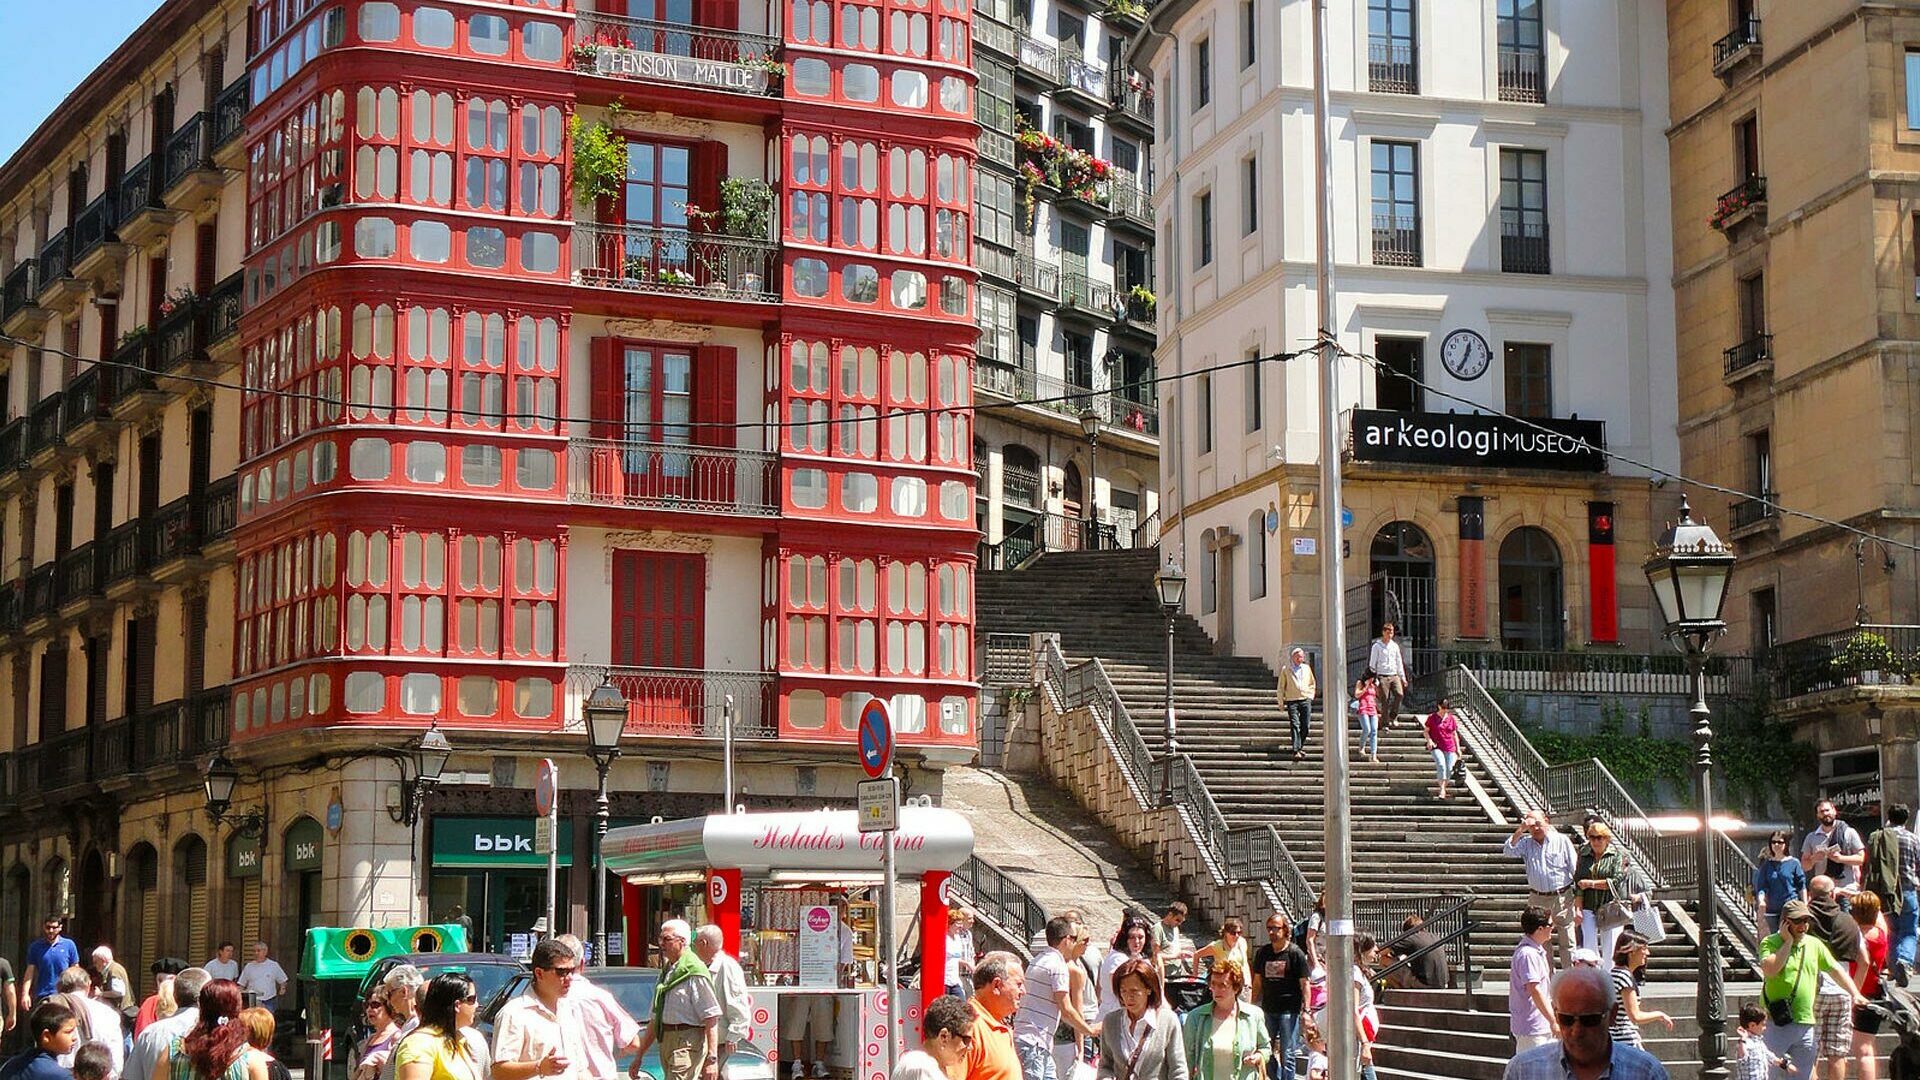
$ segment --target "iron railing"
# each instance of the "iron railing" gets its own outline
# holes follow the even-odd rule
[[[568,683],[582,700],[603,682],[611,680],[627,701],[629,713],[624,733],[635,736],[721,738],[724,733],[723,716],[727,696],[733,698],[734,738],[773,739],[780,735],[774,696],[774,676],[769,672],[684,669],[659,667],[572,665],[568,667]]]
[[[0,427],[0,469],[21,469],[26,467],[27,459],[25,448],[25,441],[27,422],[25,418],[18,418]]]
[[[31,747],[39,756],[38,770],[41,794],[50,794],[85,785],[92,775],[90,753],[91,736],[85,726],[44,739]]]
[[[1109,205],[1114,217],[1134,221],[1150,228],[1154,225],[1155,215],[1151,194],[1134,174],[1125,170],[1114,169],[1109,186]]]
[[[243,77],[230,84],[216,96],[213,107],[213,147],[218,149],[244,133],[246,115],[251,107],[249,79]]]
[[[1149,85],[1130,73],[1123,74],[1116,71],[1109,74],[1108,83],[1111,90],[1112,114],[1130,119],[1142,126],[1151,129],[1154,123],[1154,95]]]
[[[3,290],[0,294],[0,318],[9,319],[15,314],[31,305],[38,295],[38,261],[33,258],[28,258],[15,267],[5,278]]]
[[[1778,517],[1777,493],[1769,491],[1756,498],[1744,498],[1733,501],[1729,506],[1728,517],[1730,530],[1737,531],[1774,520]]]
[[[774,74],[781,43],[777,38],[731,29],[665,22],[594,12],[579,12],[576,18],[575,67],[610,77],[687,86],[760,96],[779,94],[782,80]],[[622,61],[613,50],[626,50],[645,55]]]
[[[160,370],[167,371],[202,358],[208,303],[205,297],[195,296],[188,300],[175,302],[173,310],[162,317],[153,328],[157,364]]]
[[[118,210],[116,219],[123,224],[145,211],[160,206],[159,193],[154,182],[155,157],[150,155],[133,166],[124,173],[117,193]]]
[[[1514,650],[1416,647],[1408,652],[1409,664],[1418,675],[1463,666],[1485,688],[1493,691],[1612,695],[1631,694],[1673,696],[1692,692],[1685,657],[1676,652],[1624,653],[1597,651]],[[1735,654],[1710,655],[1706,674],[1708,695],[1717,697],[1749,693],[1761,684],[1753,657]]]
[[[1497,94],[1499,100],[1508,102],[1539,103],[1545,100],[1545,65],[1543,52],[1538,48],[1520,48],[1503,46],[1498,49]]]
[[[1760,32],[1761,20],[1756,16],[1750,15],[1736,21],[1734,26],[1727,34],[1716,40],[1713,47],[1713,67],[1716,73],[1720,73],[1737,61],[1752,47],[1760,45],[1761,39]]]
[[[1767,181],[1764,175],[1755,174],[1746,177],[1733,187],[1719,196],[1711,223],[1717,228],[1725,229],[1744,216],[1764,207],[1767,201]]]
[[[72,227],[73,238],[72,249],[72,259],[77,264],[113,238],[113,230],[117,222],[117,200],[114,192],[105,192],[84,208],[75,218]]]
[[[92,542],[75,548],[56,560],[57,574],[57,601],[62,605],[98,594],[100,588],[98,552]]]
[[[142,519],[141,525],[148,533],[148,546],[152,565],[158,567],[197,552],[199,547],[198,513],[192,496],[182,496],[158,508],[151,517]]]
[[[1033,657],[1030,634],[990,632],[981,635],[982,655],[979,666],[982,686],[1001,687],[1029,687],[1032,683]]]
[[[1421,265],[1421,252],[1419,219],[1415,216],[1375,214],[1372,225],[1372,252],[1374,265],[1416,267]]]
[[[1758,365],[1772,362],[1772,337],[1771,333],[1756,333],[1744,340],[1725,349],[1723,353],[1724,364],[1723,375],[1730,376]]]
[[[238,332],[240,319],[244,309],[244,273],[237,271],[215,286],[205,302],[206,306],[205,325],[202,347],[210,346]]]
[[[63,424],[65,431],[70,434],[88,424],[105,417],[111,402],[103,397],[104,367],[91,365],[71,381],[63,396]]]
[[[1501,212],[1501,236],[1502,270],[1509,273],[1547,274],[1551,272],[1549,233],[1549,227],[1542,214],[1537,211],[1531,213],[1503,208]]]
[[[775,301],[780,299],[779,245],[772,241],[649,226],[578,223],[573,228],[573,273],[575,281],[586,285],[645,292],[702,295],[734,300]]]
[[[26,453],[29,458],[63,444],[64,440],[64,395],[58,391],[34,404],[30,412],[26,440]]]
[[[1368,43],[1369,88],[1375,92],[1405,94],[1418,94],[1417,50],[1412,42],[1372,39]]]
[[[949,878],[959,899],[963,901],[1023,958],[1030,958],[1030,942],[1043,933],[1049,917],[1046,909],[1022,886],[976,856],[971,856]]]
[[[1121,308],[1111,283],[1095,281],[1084,271],[1064,271],[1061,280],[1061,302],[1063,307],[1093,313],[1111,318],[1119,315]]]
[[[197,524],[200,542],[206,544],[223,538],[232,532],[237,522],[237,474],[230,474],[211,482],[197,501]]]
[[[691,445],[576,438],[568,446],[568,495],[571,502],[636,508],[750,516],[775,516],[780,510],[777,455],[759,451]]]
[[[1472,907],[1480,897],[1470,893],[1464,896],[1437,894],[1355,899],[1354,906],[1355,927],[1373,935],[1384,953],[1402,957],[1372,972],[1375,985],[1383,987],[1391,974],[1409,968],[1420,959],[1436,950],[1449,954],[1448,970],[1449,984],[1475,989],[1479,981],[1471,946],[1471,935],[1481,925],[1472,918]],[[1402,928],[1408,916],[1418,916],[1421,924],[1412,930]],[[1429,940],[1417,945],[1412,941],[1415,934],[1426,934]],[[1473,1009],[1473,995],[1468,994],[1468,1009]]]
[[[1065,89],[1078,92],[1093,98],[1097,103],[1109,100],[1109,70],[1107,66],[1089,63],[1080,57],[1062,54],[1060,65],[1060,81]]]
[[[32,569],[26,576],[24,590],[24,615],[27,620],[50,617],[54,614],[58,600],[58,578],[56,565],[51,562]]]
[[[1061,271],[1058,264],[1041,261],[1029,252],[1018,252],[1015,261],[1015,282],[1023,289],[1053,301],[1059,301],[1061,287]]]
[[[39,258],[38,294],[43,294],[57,282],[70,277],[71,267],[69,233],[63,229],[42,247]]]
[[[113,365],[103,368],[102,397],[117,405],[131,395],[155,388],[154,374],[157,369],[157,352],[154,335],[150,332],[142,332],[123,340],[114,353]]]
[[[1019,43],[1018,65],[1020,69],[1039,75],[1049,82],[1059,82],[1059,50],[1035,38],[1023,36]]]
[[[114,720],[89,725],[88,729],[92,735],[91,757],[96,778],[103,779],[126,776],[131,770],[133,746],[133,723],[131,717],[122,717]]]
[[[195,114],[169,136],[165,142],[163,179],[159,189],[163,192],[171,190],[194,171],[211,167],[208,135],[211,129],[207,122],[207,114],[203,112]]]
[[[231,702],[226,687],[216,687],[195,692],[185,703],[182,747],[189,760],[203,753],[227,745],[231,730]]]
[[[1856,685],[1899,685],[1920,682],[1920,626],[1900,624],[1862,624],[1850,628],[1775,644],[1771,656],[1776,696],[1785,698]]]
[[[144,573],[150,566],[150,534],[139,519],[124,523],[109,531],[104,539],[103,578],[105,583],[110,584],[129,579]]]

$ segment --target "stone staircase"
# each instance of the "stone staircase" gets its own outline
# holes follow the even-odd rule
[[[1491,819],[1487,807],[1463,790],[1445,803],[1433,798],[1431,760],[1411,715],[1382,733],[1379,764],[1357,759],[1351,775],[1354,875],[1359,899],[1472,891],[1479,897],[1472,912],[1480,927],[1471,939],[1475,965],[1503,979],[1527,893],[1521,863],[1502,854],[1500,845],[1512,829]],[[1316,888],[1323,879],[1321,718],[1316,714],[1307,759],[1292,762],[1284,714],[1275,700],[1275,674],[1258,659],[1219,655],[1199,623],[1182,615],[1175,627],[1174,693],[1180,751],[1190,756],[1222,812],[1232,825],[1273,825],[1307,878]],[[1160,754],[1165,680],[1165,622],[1151,589],[1157,551],[1048,553],[1024,570],[980,573],[976,589],[977,630],[980,635],[1056,633],[1070,662],[1098,657],[1152,753]],[[1694,967],[1690,946],[1675,929],[1652,958],[1652,978],[1690,978]],[[1512,822],[1520,815],[1471,755],[1465,763],[1499,815]]]

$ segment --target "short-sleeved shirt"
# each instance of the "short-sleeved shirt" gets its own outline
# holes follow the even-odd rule
[[[550,1052],[557,1051],[568,1060],[567,1070],[557,1075],[563,1080],[574,1080],[587,1075],[588,1061],[582,1003],[569,995],[559,1000],[557,1009],[551,1009],[533,993],[525,993],[507,1002],[496,1017],[491,1061],[498,1063],[523,1063],[540,1061]]]
[[[1617,964],[1611,969],[1609,977],[1614,991],[1614,1002],[1609,1029],[1611,1039],[1638,1046],[1642,1044],[1642,1038],[1637,1026],[1627,1014],[1625,1003],[1625,992],[1637,990],[1632,973],[1622,964]]]
[[[1304,952],[1290,940],[1284,948],[1277,949],[1269,943],[1256,950],[1253,957],[1253,972],[1262,978],[1260,1007],[1269,1016],[1280,1014],[1298,1014],[1304,1006],[1302,983],[1308,977],[1310,964]]]
[[[1836,820],[1831,829],[1816,829],[1809,832],[1802,841],[1802,857],[1812,857],[1815,850],[1826,846],[1834,846],[1843,854],[1852,855],[1864,852],[1864,843],[1858,832],[1842,820]],[[1815,876],[1824,874],[1833,877],[1838,885],[1847,886],[1858,884],[1861,869],[1859,865],[1833,863],[1826,857],[1816,859],[1810,873]]]
[[[722,1017],[724,1010],[716,995],[710,978],[692,977],[665,990],[660,1016],[662,1024],[701,1026],[708,1020]]]
[[[945,958],[944,985],[953,986],[959,982],[962,967],[971,968],[975,959],[975,947],[971,930],[950,930],[945,939]]]
[[[261,999],[271,999],[279,996],[280,988],[289,981],[286,972],[277,962],[270,958],[265,960],[252,961],[244,966],[237,981],[243,991],[251,992]]]
[[[1180,955],[1184,951],[1186,940],[1178,927],[1169,925],[1162,921],[1154,924],[1153,929],[1157,953],[1161,958],[1168,977],[1182,977],[1190,971],[1191,963]]]
[[[1815,1000],[1823,972],[1838,969],[1839,965],[1824,942],[1810,934],[1803,935],[1788,957],[1781,971],[1763,981],[1763,996],[1769,1001],[1790,1001],[1793,1023],[1813,1023]],[[1764,960],[1780,950],[1785,942],[1784,935],[1777,933],[1766,937],[1760,944],[1760,957]]]
[[[1458,753],[1457,719],[1450,713],[1436,712],[1427,716],[1424,721],[1427,734],[1437,749],[1449,753]]]
[[[633,1042],[639,1034],[640,1026],[610,992],[582,976],[576,976],[566,995],[566,1001],[574,1003],[579,1022],[584,1032],[582,1074],[600,1080],[616,1080],[620,1073],[617,1062],[618,1051]]]
[[[1545,946],[1529,937],[1523,937],[1516,947],[1511,960],[1509,1000],[1510,1030],[1515,1035],[1538,1036],[1552,1034],[1551,1020],[1539,1010],[1528,988],[1533,984],[1541,984],[1543,993],[1551,976],[1551,966]]]
[[[1865,946],[1864,970],[1853,976],[1862,996],[1871,997],[1876,996],[1880,987],[1881,972],[1885,968],[1890,946],[1889,934],[1883,922],[1878,922],[1862,931]],[[1862,964],[1856,963],[1854,968],[1860,968]]]
[[[966,1053],[966,1068],[964,1080],[1023,1080],[1020,1062],[1014,1047],[1010,1025],[993,1017],[976,997],[968,1001],[974,1017],[969,1031],[972,1037]]]
[[[242,965],[236,960],[224,960],[212,959],[201,965],[211,978],[216,979],[238,980]]]
[[[1012,1024],[1014,1034],[1021,1037],[1042,1038],[1050,1042],[1062,1018],[1055,994],[1069,990],[1070,978],[1065,959],[1058,950],[1050,947],[1035,956],[1026,973],[1024,993],[1018,1004]]]
[[[34,980],[30,996],[36,1001],[57,992],[58,977],[68,968],[80,964],[78,948],[72,940],[62,935],[50,944],[44,937],[34,939],[27,949],[26,964],[33,969]]]
[[[486,1080],[488,1069],[483,1046],[478,1045],[478,1036],[464,1030],[455,1048],[449,1049],[443,1036],[436,1029],[418,1030],[402,1039],[389,1058],[389,1063],[396,1071],[409,1063],[429,1060],[432,1064],[430,1080]]]

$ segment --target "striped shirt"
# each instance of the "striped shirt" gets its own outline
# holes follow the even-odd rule
[[[1627,1015],[1625,1003],[1625,993],[1636,989],[1632,974],[1622,965],[1617,965],[1611,969],[1610,978],[1613,987],[1614,999],[1609,1030],[1613,1040],[1635,1046],[1643,1046],[1642,1038],[1637,1026]]]

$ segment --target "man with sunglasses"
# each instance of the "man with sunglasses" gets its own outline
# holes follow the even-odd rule
[[[492,1080],[534,1080],[538,1078],[580,1079],[580,1066],[587,1060],[582,1042],[585,1026],[579,1014],[577,999],[570,1001],[567,994],[580,962],[566,944],[555,938],[546,938],[536,945],[531,956],[532,982],[528,990],[504,1004],[495,1020]]]
[[[1504,1080],[1666,1080],[1670,1074],[1658,1060],[1642,1049],[1610,1038],[1609,1022],[1615,999],[1607,974],[1598,968],[1576,967],[1561,972],[1553,981],[1552,1007],[1561,1039],[1522,1051],[1511,1060],[1504,1071]]]
[[[1844,966],[1812,930],[1813,912],[1804,900],[1790,900],[1781,909],[1781,931],[1765,938],[1760,944],[1763,1002],[1775,1020],[1764,1033],[1765,1045],[1774,1055],[1785,1054],[1793,1061],[1798,1077],[1811,1077],[1817,1051],[1815,1033],[1816,999],[1823,976],[1842,988],[1855,1006],[1867,1003]]]
[[[929,1006],[923,1019],[923,1044],[920,1050],[911,1051],[901,1056],[890,1080],[947,1080],[951,1077],[965,1075],[967,1058],[973,1042],[972,1028],[974,1016],[969,1004],[956,997],[949,995],[938,998]]]

